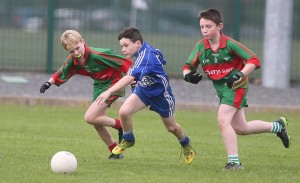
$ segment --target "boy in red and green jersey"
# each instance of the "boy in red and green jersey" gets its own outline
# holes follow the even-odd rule
[[[59,86],[69,80],[73,75],[77,74],[91,77],[94,81],[94,87],[93,102],[97,98],[99,94],[103,93],[105,91],[113,85],[123,77],[130,67],[132,63],[132,61],[121,56],[117,55],[110,49],[98,48],[89,47],[84,43],[85,50],[84,57],[85,62],[82,64],[79,63],[78,58],[69,55],[67,59],[62,66],[57,72],[52,75],[52,77],[55,81],[55,85]],[[115,95],[124,96],[125,92],[124,88]]]
[[[98,134],[111,152],[117,145],[107,127],[112,127],[118,130],[119,142],[122,140],[123,131],[119,119],[114,119],[106,116],[106,111],[109,106],[121,96],[124,96],[125,92],[124,88],[116,92],[106,100],[104,104],[100,106],[94,101],[98,96],[119,81],[123,76],[128,71],[132,64],[131,60],[115,54],[111,49],[95,48],[87,46],[84,40],[78,32],[73,30],[66,30],[61,37],[61,42],[65,50],[70,53],[63,65],[57,72],[53,74],[51,78],[41,86],[40,91],[42,94],[52,85],[60,86],[69,80],[74,74],[91,77],[94,81],[93,88],[93,96],[92,103],[86,112],[84,118],[86,122],[94,126]],[[122,159],[124,154],[116,155],[111,153],[108,159]]]
[[[260,62],[254,53],[240,43],[224,35],[221,31],[223,27],[223,18],[220,12],[215,9],[208,9],[203,11],[199,12],[198,16],[201,32],[204,38],[197,43],[183,67],[183,74],[185,81],[196,84],[202,79],[202,75],[197,72],[198,66],[201,65],[204,73],[213,81],[213,84],[220,99],[220,105],[218,109],[218,117],[217,115],[218,124],[228,156],[228,161],[224,169],[227,170],[233,170],[244,169],[239,159],[237,143],[237,135],[246,135],[262,133],[275,133],[281,140],[285,148],[289,148],[291,143],[289,135],[286,128],[287,122],[286,118],[281,117],[272,123],[260,120],[246,121],[244,107],[248,107],[246,97],[248,90],[248,75],[255,69],[260,68]]]
[[[213,51],[207,39],[202,39],[196,43],[196,44],[183,68],[185,70],[196,71],[200,63],[201,64],[203,71],[213,82],[213,84],[219,95],[223,90],[228,88],[225,84],[228,78],[239,72],[244,68],[245,64],[251,64],[255,65],[256,70],[260,67],[260,62],[255,54],[245,46],[221,33],[220,34],[220,39],[219,46],[217,50]],[[248,77],[246,76],[241,79],[241,81],[233,87],[233,89],[242,88],[248,88]],[[246,100],[242,106],[238,103],[234,103],[237,108],[243,107],[247,105]]]

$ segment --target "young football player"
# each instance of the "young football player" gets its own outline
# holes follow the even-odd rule
[[[275,133],[282,141],[285,148],[290,148],[290,137],[286,129],[287,119],[283,117],[279,118],[272,123],[259,120],[255,120],[247,122],[246,120],[244,108],[248,106],[246,97],[248,89],[248,75],[255,69],[260,68],[260,62],[256,55],[245,46],[222,33],[223,26],[223,19],[221,13],[215,9],[209,9],[198,13],[198,18],[203,38],[197,42],[188,59],[183,67],[183,74],[185,81],[196,84],[202,79],[202,75],[196,71],[201,64],[203,71],[212,82],[215,89],[220,99],[220,104],[217,118],[219,127],[226,149],[228,156],[228,162],[224,169],[234,170],[243,168],[238,155],[237,135],[245,135],[263,133]]]
[[[121,96],[124,96],[125,92],[124,87],[113,93],[100,107],[94,100],[102,93],[119,81],[129,69],[132,64],[131,60],[115,54],[111,49],[89,47],[85,42],[80,33],[74,30],[66,30],[61,36],[61,42],[64,49],[70,54],[60,69],[52,75],[50,79],[41,86],[40,93],[43,93],[52,85],[60,86],[69,80],[73,75],[77,74],[89,77],[94,80],[93,87],[93,94],[92,103],[86,112],[84,116],[85,121],[90,124],[93,125],[100,137],[111,152],[117,145],[107,127],[112,127],[118,131],[119,141],[121,141],[122,135],[123,133],[120,121],[119,119],[114,119],[106,115],[107,108]],[[124,154],[115,155],[111,154],[108,159],[122,159]]]
[[[115,147],[112,152],[117,155],[122,153],[126,149],[132,147],[135,143],[135,139],[132,124],[132,115],[137,112],[147,107],[151,110],[159,114],[167,130],[176,136],[183,149],[185,162],[186,164],[190,164],[193,160],[195,153],[191,146],[191,142],[189,137],[185,135],[181,126],[174,120],[175,100],[171,88],[168,77],[163,68],[166,62],[161,52],[145,42],[139,30],[130,26],[121,31],[118,37],[123,54],[128,58],[136,57],[136,60],[126,76],[125,76],[113,86],[99,96],[96,100],[101,106],[115,92],[137,80],[137,85],[131,95],[129,96],[121,107],[119,113],[123,129],[124,130],[122,142]]]

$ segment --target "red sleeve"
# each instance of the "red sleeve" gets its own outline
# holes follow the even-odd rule
[[[132,60],[125,58],[123,62],[122,61],[122,66],[118,68],[122,73],[127,73],[127,72],[131,66],[133,62]]]
[[[246,64],[252,64],[256,65],[256,68],[254,69],[259,69],[260,67],[260,61],[259,60],[256,56],[251,58],[247,60],[246,59]]]

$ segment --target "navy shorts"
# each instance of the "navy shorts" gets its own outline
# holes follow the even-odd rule
[[[142,93],[138,86],[136,87],[134,91],[134,92],[141,100],[146,106],[149,106],[149,109],[156,112],[157,113],[162,117],[165,118],[172,116],[173,116],[175,109],[175,99],[171,91],[166,91],[162,94],[157,96],[149,97]]]

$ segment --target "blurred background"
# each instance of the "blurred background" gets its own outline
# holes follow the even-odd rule
[[[195,44],[201,37],[197,16],[199,11],[213,7],[222,11],[225,25],[223,32],[244,44],[256,53],[263,64],[263,44],[266,2],[262,0],[184,0],[146,0],[140,1],[120,0],[23,0],[0,0],[0,30],[1,46],[0,51],[1,55],[0,70],[9,71],[23,71],[52,73],[60,67],[68,54],[62,47],[60,43],[60,35],[67,29],[74,29],[80,32],[89,46],[96,47],[110,48],[122,55],[117,37],[123,27],[131,25],[138,27],[141,31],[146,41],[162,51],[167,61],[166,70],[171,77],[182,77],[182,66],[188,57]],[[290,73],[292,81],[300,81],[300,64],[297,60],[300,56],[300,34],[298,30],[300,25],[300,1],[294,1],[293,9],[291,67]],[[262,69],[256,71],[251,75],[252,79],[260,78]]]

